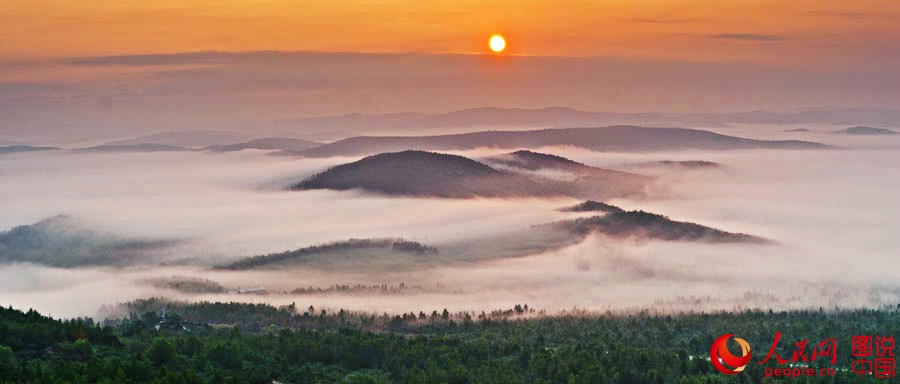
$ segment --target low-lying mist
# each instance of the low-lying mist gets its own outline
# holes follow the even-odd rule
[[[900,262],[895,228],[900,227],[900,153],[889,149],[852,149],[817,151],[697,151],[666,153],[600,153],[564,148],[540,149],[591,165],[615,169],[662,160],[705,160],[722,164],[712,169],[646,168],[638,172],[659,177],[643,198],[606,201],[626,209],[640,209],[733,232],[747,233],[777,241],[779,245],[754,245],[632,241],[594,236],[579,244],[534,255],[459,263],[436,263],[409,269],[388,270],[367,268],[330,270],[300,267],[281,270],[223,271],[208,268],[241,258],[355,238],[401,238],[435,246],[483,241],[545,223],[592,215],[558,210],[578,202],[573,199],[443,199],[381,197],[358,192],[286,191],[284,187],[330,167],[356,158],[311,159],[276,157],[252,150],[228,154],[178,153],[122,154],[53,153],[24,154],[0,157],[0,231],[60,214],[72,215],[108,232],[145,238],[184,239],[184,243],[166,251],[167,266],[101,267],[63,269],[24,264],[0,265],[0,305],[34,309],[56,316],[95,315],[100,306],[150,296],[189,300],[234,300],[385,312],[506,309],[517,303],[551,311],[578,308],[602,311],[653,307],[659,311],[730,310],[749,308],[819,308],[874,306],[900,303]],[[180,292],[146,283],[152,278],[187,276],[211,280],[229,289],[265,287],[267,295]],[[374,290],[333,290],[334,285],[399,285],[404,289]],[[474,158],[510,151],[478,150],[456,153]],[[291,290],[320,287],[323,292]]]

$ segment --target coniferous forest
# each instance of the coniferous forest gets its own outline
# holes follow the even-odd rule
[[[522,305],[485,314],[451,313],[445,310],[391,316],[288,306],[278,308],[262,304],[214,303],[181,303],[152,299],[125,304],[131,313],[119,319],[100,322],[89,319],[56,320],[34,312],[0,308],[0,383],[479,383],[745,383],[778,382],[764,379],[764,369],[782,367],[773,359],[763,365],[756,364],[766,357],[778,331],[782,336],[774,352],[790,361],[799,341],[808,340],[807,355],[820,340],[836,339],[836,364],[821,358],[801,366],[835,368],[835,377],[800,377],[781,380],[842,383],[887,381],[854,374],[851,370],[850,339],[856,335],[887,336],[900,334],[900,308],[884,308],[879,310],[712,313],[690,313],[677,315],[560,313],[551,317]],[[719,336],[728,332],[744,339],[752,345],[753,361],[741,374],[730,376],[717,372],[709,362],[710,345]]]

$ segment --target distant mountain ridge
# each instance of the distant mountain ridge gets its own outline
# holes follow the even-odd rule
[[[584,111],[566,107],[553,106],[542,109],[482,107],[432,114],[409,112],[378,114],[353,113],[344,115],[275,120],[267,124],[276,132],[293,132],[299,127],[320,130],[344,130],[364,132],[370,135],[400,130],[418,133],[453,128],[545,128],[626,125],[725,127],[732,123],[765,124],[807,124],[811,123],[842,124],[900,125],[900,110],[851,108],[828,110],[810,110],[795,112],[752,111],[733,113],[676,113],[654,112],[625,113]]]
[[[103,144],[111,146],[125,146],[145,144],[154,144],[186,148],[190,148],[205,147],[213,145],[226,145],[245,141],[248,139],[247,135],[228,131],[198,130],[196,131],[175,131],[161,132],[125,139],[113,141]]]
[[[714,169],[723,167],[721,164],[714,162],[703,160],[660,160],[658,161],[654,161],[633,163],[625,164],[619,167],[626,169],[635,169],[640,170],[655,169],[691,170]]]
[[[216,152],[225,152],[238,151],[246,149],[272,150],[291,151],[300,151],[323,145],[321,143],[300,139],[281,137],[266,137],[245,142],[230,144],[218,145],[214,145],[203,148],[204,150]]]
[[[19,145],[11,145],[9,146],[0,146],[0,154],[17,153],[29,152],[52,151],[60,150],[60,148],[47,146],[41,146]]]
[[[292,154],[310,157],[355,156],[409,150],[438,151],[463,150],[485,147],[491,148],[534,149],[550,146],[571,146],[597,151],[636,151],[702,149],[718,150],[763,148],[770,149],[822,149],[830,147],[817,143],[794,140],[773,141],[749,139],[724,135],[702,130],[678,128],[651,128],[632,126],[613,126],[597,128],[571,128],[524,131],[484,131],[460,134],[429,136],[360,136],[342,140],[303,151],[292,152]]]
[[[819,109],[790,112],[774,112],[762,110],[733,113],[695,113],[639,112],[635,113],[593,112],[558,106],[551,106],[543,108],[514,108],[480,107],[441,113],[427,113],[407,112],[376,114],[352,113],[340,115],[288,118],[265,118],[211,125],[207,124],[194,129],[179,125],[181,130],[157,132],[144,130],[142,135],[108,142],[109,145],[131,145],[145,143],[169,145],[187,148],[202,148],[217,145],[227,145],[249,141],[257,137],[283,136],[325,142],[362,135],[369,136],[397,135],[399,131],[409,135],[426,135],[440,133],[495,129],[526,129],[611,126],[624,125],[667,127],[724,128],[734,123],[751,124],[780,124],[784,125],[819,124],[900,127],[900,110],[892,109],[861,108]],[[15,141],[4,141],[0,146],[22,144]],[[109,126],[109,132],[123,132],[115,126]]]
[[[84,152],[109,153],[142,152],[170,152],[189,151],[190,149],[175,146],[152,143],[141,143],[139,144],[107,144],[91,147],[75,149],[75,151]]]
[[[787,125],[820,123],[828,124],[900,127],[900,110],[851,108],[789,112],[752,111],[736,113],[678,113],[656,112],[625,113],[584,111],[566,107],[552,106],[544,108],[513,108],[481,107],[441,113],[428,113],[406,112],[375,114],[352,113],[341,115],[237,122],[209,129],[160,132],[108,142],[107,145],[133,145],[145,143],[159,144],[194,149],[248,142],[257,137],[277,136],[318,141],[329,141],[340,138],[367,137],[381,137],[402,132],[413,136],[492,129],[516,130],[521,129],[622,126],[725,128],[732,123],[767,124],[783,124]],[[366,154],[405,149],[446,150],[441,148],[387,148]],[[248,126],[254,126],[252,134],[243,130]],[[304,150],[286,148],[288,154]]]

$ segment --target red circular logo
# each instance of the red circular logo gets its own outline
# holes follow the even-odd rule
[[[727,341],[735,335],[731,334],[726,334],[721,336],[713,342],[710,352],[710,359],[713,366],[719,371],[725,374],[732,375],[741,372],[749,362],[751,358],[751,350],[749,344],[744,340],[740,338],[733,338],[740,346],[743,354],[739,357],[732,354],[727,347]],[[724,364],[733,367],[733,369],[727,368]]]

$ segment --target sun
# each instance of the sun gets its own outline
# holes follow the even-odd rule
[[[492,51],[496,53],[499,53],[504,51],[506,47],[506,42],[503,36],[499,35],[492,35],[489,40],[489,46]]]

